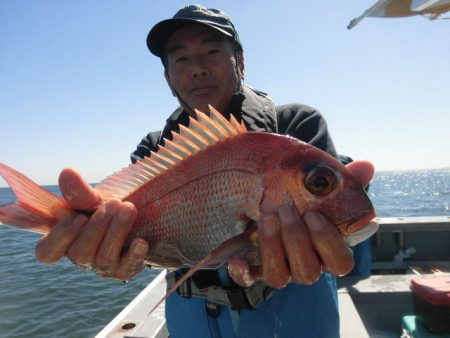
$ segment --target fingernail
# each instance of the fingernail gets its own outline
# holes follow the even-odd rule
[[[242,267],[238,266],[228,266],[229,273],[234,275],[236,275],[234,276],[239,275],[243,273],[243,271]]]
[[[131,208],[127,206],[122,206],[122,207],[120,211],[118,216],[121,221],[126,221],[131,217],[132,213],[133,212]]]
[[[101,277],[105,278],[110,277],[113,275],[113,271],[111,267],[105,266],[97,266],[96,272],[101,275]]]
[[[272,214],[268,215],[266,215],[262,217],[261,222],[262,220],[262,229],[265,235],[268,236],[272,236],[278,229],[278,217]]]
[[[135,253],[140,256],[146,254],[148,249],[146,244],[138,242],[135,248]]]
[[[282,205],[278,210],[280,218],[282,225],[292,224],[295,223],[296,220],[295,213],[292,206],[286,205]]]
[[[73,201],[75,199],[79,196],[79,190],[76,184],[75,185],[73,181],[70,177],[70,179],[66,179],[63,183],[60,183],[64,198],[69,202]]]
[[[75,227],[80,227],[84,226],[87,222],[88,218],[84,215],[82,214],[78,214],[73,218],[72,225]]]
[[[310,230],[315,231],[321,231],[322,229],[322,223],[323,221],[319,214],[311,212],[309,212],[305,214],[304,218],[305,222]]]

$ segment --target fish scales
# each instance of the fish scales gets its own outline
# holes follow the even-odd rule
[[[205,256],[224,241],[243,232],[250,219],[248,211],[257,208],[262,190],[259,169],[263,156],[272,150],[268,147],[255,151],[252,140],[243,135],[234,140],[227,140],[212,146],[201,153],[193,156],[148,183],[127,199],[136,205],[139,213],[130,238],[140,237],[148,240],[152,248],[147,259],[151,264],[167,266],[176,266],[191,265]]]

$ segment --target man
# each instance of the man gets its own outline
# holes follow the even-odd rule
[[[229,272],[224,268],[216,272],[201,272],[191,279],[188,286],[170,297],[166,300],[166,318],[171,337],[318,337],[335,337],[339,335],[337,300],[334,275],[347,274],[353,267],[352,253],[334,226],[319,213],[310,213],[300,216],[296,209],[288,205],[281,205],[276,213],[263,214],[258,223],[262,265],[260,270],[251,270],[245,261],[238,259],[229,260]],[[207,113],[209,103],[226,116],[232,113],[252,131],[278,132],[302,139],[336,156],[325,122],[318,112],[311,108],[299,105],[275,106],[267,95],[243,84],[244,72],[244,58],[242,45],[231,21],[222,11],[196,6],[185,6],[171,19],[162,21],[153,27],[148,36],[147,44],[151,52],[162,59],[167,83],[181,106],[171,115],[162,131],[147,134],[132,156],[133,162],[148,155],[150,150],[156,150],[179,124],[187,125],[189,116],[195,116],[194,107]],[[122,248],[136,216],[136,210],[131,203],[114,200],[103,202],[97,193],[72,169],[66,169],[61,174],[59,184],[64,197],[75,210],[97,210],[89,217],[82,213],[58,225],[37,244],[38,260],[51,264],[66,255],[78,266],[95,270],[100,276],[128,280],[143,269],[148,243],[141,239],[134,240],[126,254],[121,256]],[[368,183],[372,176],[362,172],[358,174],[363,183]],[[168,283],[172,284],[183,271],[169,275]],[[200,294],[204,289],[214,290],[207,299]]]

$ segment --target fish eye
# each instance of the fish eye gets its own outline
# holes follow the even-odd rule
[[[319,167],[313,169],[306,175],[304,183],[306,188],[315,195],[322,196],[326,195],[332,192],[336,188],[338,181],[336,176],[330,168],[324,167],[319,166]]]

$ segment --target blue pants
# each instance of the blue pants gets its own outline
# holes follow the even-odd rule
[[[184,298],[175,293],[166,300],[166,319],[171,338],[252,338],[271,338],[275,337],[284,338],[298,337],[305,338],[339,338],[339,321],[336,286],[335,278],[328,274],[323,274],[317,282],[309,286],[291,283],[283,289],[277,290],[272,297],[255,310],[241,310],[239,316],[239,326],[235,330],[229,308],[225,306],[220,306],[220,315],[215,318],[209,316],[206,310],[206,300],[198,298]]]
[[[371,248],[371,244],[370,239],[368,239],[351,248],[353,249],[354,257],[355,264],[353,270],[347,276],[358,276],[368,278],[371,274],[371,265],[372,261]]]

